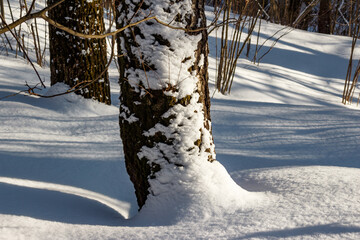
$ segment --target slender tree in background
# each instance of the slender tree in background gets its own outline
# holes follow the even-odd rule
[[[231,13],[233,10],[233,6],[239,2],[235,0],[228,0],[223,2],[222,12],[223,16],[222,20],[225,24],[221,26],[221,38],[219,62],[217,70],[216,85],[217,90],[223,94],[230,93],[233,80],[238,60],[240,56],[245,48],[246,44],[250,47],[251,41],[251,36],[255,27],[260,14],[259,7],[255,2],[247,1],[245,5],[241,8],[237,8],[237,13],[234,17]],[[229,26],[233,26],[233,30],[230,30]],[[234,21],[234,24],[229,23]]]
[[[4,7],[3,0],[0,0],[0,15],[4,18],[5,18],[4,9]],[[2,21],[0,17],[0,27],[2,25]]]
[[[67,84],[71,87],[77,86],[78,87],[89,85],[76,92],[87,98],[91,98],[107,104],[111,103],[108,74],[105,70],[107,64],[106,39],[85,39],[74,36],[54,27],[50,25],[50,58],[51,80],[51,85],[61,82]],[[81,0],[68,0],[49,12],[49,17],[61,24],[81,33],[92,34],[96,35],[103,34],[105,30],[103,16],[103,7],[102,0],[95,0],[91,1]],[[49,5],[57,1],[55,0],[48,0]],[[98,78],[97,82],[89,83]]]
[[[360,13],[359,8],[356,12],[356,17],[352,27],[353,31],[351,34],[352,36],[352,41],[351,50],[347,71],[346,78],[345,80],[342,101],[343,104],[350,104],[354,101],[353,100],[357,98],[357,103],[359,106],[360,100],[360,93],[358,93],[358,80],[360,76],[360,61],[358,57],[356,57],[356,52],[355,52],[357,45],[358,47],[357,42],[360,37]],[[358,58],[357,63],[356,62],[356,58]],[[359,94],[358,96],[356,95]]]
[[[321,33],[330,34],[331,32],[331,8],[332,10],[331,4],[331,0],[320,0],[320,4],[318,16],[318,32]]]
[[[175,176],[196,161],[215,161],[215,155],[210,122],[210,101],[207,81],[208,77],[208,52],[206,22],[204,11],[204,0],[167,0],[145,1],[137,0],[131,1],[117,0],[116,5],[118,21],[117,26],[119,28],[152,14],[165,23],[170,23],[171,26],[164,26],[153,21],[146,22],[123,32],[119,35],[118,44],[120,71],[121,104],[120,109],[120,126],[127,170],[134,185],[139,207],[143,206],[149,195],[158,195],[161,191],[154,182],[159,181],[171,189],[171,182],[176,180]],[[164,179],[168,173],[173,177]],[[178,29],[171,29],[173,25]]]

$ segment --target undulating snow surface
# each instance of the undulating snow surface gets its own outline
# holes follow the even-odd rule
[[[343,37],[330,36],[294,30],[282,38],[270,53],[263,58],[259,66],[243,58],[239,62],[231,95],[223,96],[216,92],[212,101],[212,122],[218,160],[225,168],[218,163],[204,165],[206,174],[197,178],[197,185],[189,184],[183,188],[184,194],[174,201],[171,197],[157,204],[154,200],[138,214],[133,187],[126,174],[118,124],[118,77],[115,65],[110,69],[113,106],[107,106],[73,95],[69,95],[48,99],[26,96],[22,94],[0,100],[0,239],[276,239],[280,238],[299,239],[360,239],[360,163],[359,156],[360,132],[360,117],[358,109],[341,105],[341,94],[351,39]],[[22,58],[15,59],[10,52],[10,56],[0,56],[0,98],[25,89],[25,81],[32,86],[38,82],[32,69]],[[216,66],[215,53],[216,31],[209,37],[210,51],[210,82],[212,93]],[[261,43],[281,27],[276,25],[262,23]],[[60,84],[37,92],[49,95],[63,90],[66,86]],[[41,75],[49,86],[49,68],[39,69]],[[272,42],[268,41],[261,50],[260,56],[268,50]],[[219,184],[211,180],[214,174],[222,176]],[[197,175],[189,170],[186,177],[190,179]],[[241,188],[230,179],[229,173],[232,178]],[[239,199],[233,203],[234,196]]]

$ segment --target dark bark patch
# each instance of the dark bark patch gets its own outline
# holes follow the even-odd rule
[[[188,95],[183,98],[179,100],[179,103],[184,106],[186,106],[190,103],[191,99],[191,95]]]
[[[191,58],[189,55],[189,57],[185,57],[182,61],[182,63],[184,63],[192,59]]]
[[[171,13],[171,11],[170,7],[166,7],[168,8],[163,8],[164,12]]]
[[[159,44],[165,46],[170,47],[171,45],[171,43],[161,35],[159,34],[152,34],[152,35]]]
[[[202,139],[198,139],[193,143],[197,146],[200,147],[202,141],[200,140]]]
[[[145,39],[145,37],[141,32],[140,28],[137,26],[136,25],[133,29],[135,35],[138,36],[139,36],[143,39]]]

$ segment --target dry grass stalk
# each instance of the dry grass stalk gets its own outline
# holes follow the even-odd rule
[[[244,5],[239,8],[238,5],[235,9],[238,15],[233,14],[233,6],[239,2],[235,0],[227,0],[222,8],[223,20],[221,35],[220,57],[217,72],[216,86],[218,91],[224,94],[230,93],[233,80],[235,73],[237,62],[246,45],[249,41],[260,15],[260,11],[254,1],[248,1],[244,2]],[[243,33],[246,34],[245,38],[242,40]],[[230,33],[230,26],[234,27]],[[244,31],[247,26],[247,32]]]
[[[342,99],[342,103],[345,104],[350,104],[352,103],[354,94],[357,87],[358,79],[360,75],[360,61],[359,59],[353,73],[354,61],[354,54],[356,47],[358,38],[360,37],[360,20],[358,17],[353,27],[351,52],[350,55],[348,67],[345,81]]]
[[[46,40],[44,44],[41,44],[38,25],[38,21],[35,19],[30,23],[26,22],[26,23],[25,27],[18,23],[14,28],[10,26],[15,22],[25,22],[20,19],[29,19],[28,17],[35,8],[35,0],[32,0],[30,4],[27,3],[31,1],[23,0],[19,0],[19,6],[12,6],[9,0],[7,1],[8,12],[11,18],[12,23],[6,26],[4,21],[0,26],[1,38],[6,38],[6,44],[4,44],[5,41],[3,40],[3,46],[8,54],[8,47],[14,53],[16,58],[20,55],[26,59],[30,51],[35,53],[36,62],[40,66],[44,66],[45,62]],[[9,31],[9,25],[13,32],[14,36],[9,38],[5,32]],[[16,16],[12,9],[18,9],[19,11],[18,16]],[[11,46],[16,43],[15,47]],[[5,12],[3,16],[5,20]],[[47,33],[45,31],[45,39]],[[18,20],[14,21],[16,17]],[[2,2],[5,0],[0,0]]]

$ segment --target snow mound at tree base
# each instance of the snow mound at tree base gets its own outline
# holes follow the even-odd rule
[[[270,200],[267,194],[259,192],[248,192],[234,182],[224,167],[217,161],[211,163],[207,161],[202,162],[200,161],[195,164],[189,165],[186,170],[180,171],[173,171],[177,173],[172,176],[171,187],[166,184],[157,183],[157,189],[162,188],[164,189],[157,195],[150,194],[146,203],[139,213],[131,220],[141,225],[171,225],[180,222],[197,222],[206,221],[212,218],[217,218],[237,212],[244,212],[248,211],[257,205],[263,205]]]
[[[110,106],[100,102],[93,100],[86,99],[81,96],[74,93],[65,93],[72,88],[68,85],[63,83],[56,83],[48,89],[44,96],[48,97],[46,103],[51,106],[54,111],[55,109],[57,113],[66,114],[70,116],[91,117],[97,116],[112,115],[118,111],[117,107],[113,105]],[[50,97],[54,95],[56,97]]]

